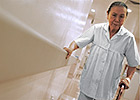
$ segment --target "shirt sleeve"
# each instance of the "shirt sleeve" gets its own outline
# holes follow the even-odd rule
[[[140,58],[139,54],[136,43],[134,36],[132,37],[131,38],[127,46],[127,49],[125,55],[129,66],[134,67],[138,66],[139,64],[140,66]]]
[[[87,30],[79,37],[75,40],[76,44],[80,47],[78,48],[82,48],[93,41],[94,37],[94,26],[91,27]]]

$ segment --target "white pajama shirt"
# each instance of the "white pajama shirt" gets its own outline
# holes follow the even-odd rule
[[[90,50],[90,54],[87,60],[83,70],[80,82],[80,90],[86,95],[95,99],[108,100],[112,100],[117,89],[118,83],[119,83],[120,75],[122,67],[122,63],[125,56],[127,60],[129,66],[134,67],[140,65],[140,59],[138,51],[136,44],[135,39],[132,33],[130,32],[122,26],[121,27],[119,31],[110,39],[108,27],[109,27],[109,24],[107,23],[99,23],[101,24],[96,24],[94,25],[85,32],[78,38],[75,41],[77,45],[81,48],[85,46],[90,43],[92,43],[91,49]]]

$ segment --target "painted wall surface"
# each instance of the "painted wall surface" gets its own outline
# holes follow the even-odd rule
[[[139,81],[140,74],[139,70],[136,70],[136,71],[132,79],[130,84],[130,88],[127,90],[125,90],[124,97],[125,99],[130,100],[135,100],[136,97],[140,95],[137,93],[139,88],[139,84],[140,86]]]
[[[93,0],[80,0],[80,3],[79,0],[36,0],[0,0],[0,7],[1,7],[6,10],[19,19],[24,23],[27,24],[36,31],[43,35],[45,37],[49,39],[61,47],[65,46],[63,45],[68,45],[69,43],[83,32],[83,28],[85,24],[88,14],[89,11]]]
[[[66,80],[69,69],[69,66],[68,66],[57,69],[53,70],[52,70],[45,72],[29,76],[20,78],[19,79],[11,80],[8,81],[3,83],[0,83],[0,100],[52,100],[51,97],[52,95],[54,99],[54,100],[58,100],[57,99],[62,92],[66,85]]]
[[[66,0],[0,0],[0,8],[6,10],[10,15],[14,17],[15,21],[20,21],[21,24],[29,27],[25,27],[30,30],[34,30],[33,34],[36,33],[41,34],[41,37],[50,41],[62,49],[64,46],[68,46],[68,44],[82,33],[84,29],[86,22],[91,6],[93,0],[79,0]],[[0,100],[50,100],[52,95],[53,95],[54,100],[56,100],[63,91],[65,87],[66,78],[69,71],[69,66],[66,66],[61,68],[28,76],[10,80],[5,81],[0,83]],[[6,35],[3,30],[0,34],[5,37],[7,36],[8,41],[13,35],[12,40],[14,40],[14,36],[18,36],[11,33],[15,32],[14,27],[16,29],[14,21],[11,25],[12,30],[8,32],[9,29],[5,30],[7,34]],[[9,21],[10,20],[5,20],[7,23],[0,26],[6,25],[9,27],[8,23]],[[4,38],[0,38],[3,39],[7,45],[11,42],[10,41],[6,42]],[[17,62],[12,62],[15,59],[10,59],[12,60],[11,63],[13,63],[16,67],[16,63]],[[7,53],[7,56],[10,50],[11,49],[6,49]],[[9,55],[13,55],[17,53],[17,51],[16,51],[11,54]],[[31,70],[33,69],[27,68],[26,67],[25,71],[27,70]],[[17,41],[15,37],[15,43],[21,41],[21,40]],[[25,42],[23,40],[23,44],[27,42],[26,37]],[[17,32],[21,33],[22,28]],[[19,47],[20,49],[20,45],[16,45],[18,49]],[[42,44],[42,48],[46,48],[44,46]],[[46,50],[47,53],[47,46],[46,49],[42,49],[42,50]],[[42,55],[44,53],[40,51],[39,51]],[[16,55],[18,59],[20,55]],[[24,39],[24,35],[22,33],[21,37],[23,36]],[[32,41],[35,47],[35,42]],[[5,21],[1,20],[1,23]],[[26,29],[22,31],[26,32]],[[4,70],[0,70],[1,73]],[[6,19],[2,17],[1,19],[2,19]],[[5,46],[1,43],[3,47]],[[58,57],[59,55],[61,53],[58,53]],[[23,65],[26,64],[27,63],[23,63]],[[14,69],[16,73],[16,68]],[[8,35],[9,32],[11,35]],[[28,46],[29,50],[30,46]],[[50,57],[52,56],[48,56],[48,58]],[[56,63],[55,61],[52,62]],[[10,67],[13,68],[13,66]],[[40,68],[40,66],[37,67]],[[13,50],[15,49],[14,47]],[[24,57],[24,52],[23,55]]]
[[[1,50],[0,55],[0,82],[6,81],[7,80],[21,77],[29,75],[35,74],[46,71],[54,69],[60,67],[65,66],[67,61],[65,60],[66,53],[64,50],[45,38],[38,33],[21,22],[14,17],[10,15],[5,11],[1,9],[0,10],[0,46]],[[55,62],[55,63],[53,62],[54,60]]]

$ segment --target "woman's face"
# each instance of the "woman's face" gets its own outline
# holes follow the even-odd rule
[[[111,30],[112,29],[118,30],[123,24],[127,16],[126,15],[127,9],[125,7],[119,6],[113,6],[108,14],[108,11],[107,14],[107,18],[109,22],[109,26]]]

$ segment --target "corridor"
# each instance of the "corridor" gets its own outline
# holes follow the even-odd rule
[[[91,44],[89,44],[85,47],[83,49],[79,49],[73,52],[71,57],[69,59],[65,59],[67,52],[62,48],[68,47],[70,43],[78,37],[90,27],[94,24],[99,23],[107,22],[107,9],[110,3],[117,0],[0,0],[0,100],[77,100],[80,91],[79,87],[81,75],[86,61],[89,55],[90,51]],[[140,18],[139,20],[140,12],[140,0],[118,0],[124,2],[129,6],[128,16],[126,21],[124,25],[128,30],[134,34],[138,49],[140,55]],[[123,93],[121,100],[140,100],[140,66],[138,66],[130,85],[130,88]],[[123,62],[123,68],[121,73],[121,77],[123,77],[127,74],[124,70],[127,63],[126,58]]]

